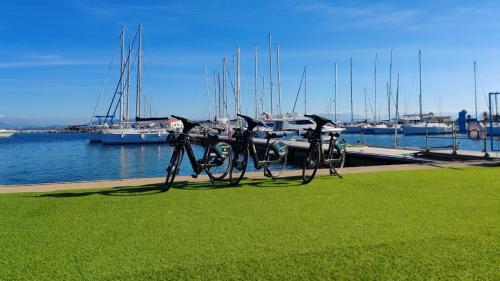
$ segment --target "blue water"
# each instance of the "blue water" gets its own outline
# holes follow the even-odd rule
[[[170,158],[172,151],[172,147],[168,145],[129,145],[125,146],[113,145],[90,144],[84,134],[17,134],[8,139],[0,139],[0,185],[10,185],[61,182],[148,177],[160,177],[165,175],[165,168]],[[393,147],[393,136],[370,135],[364,136],[347,134],[340,137],[351,143],[364,142],[373,145]],[[425,147],[425,139],[421,136],[400,136],[400,145],[407,147]],[[475,150],[482,150],[482,141],[459,140],[459,144],[462,149]],[[451,145],[451,139],[430,139],[429,144],[434,147]],[[192,171],[188,160],[184,159],[180,174],[189,175]],[[201,146],[194,146],[195,154],[200,158],[203,150]]]

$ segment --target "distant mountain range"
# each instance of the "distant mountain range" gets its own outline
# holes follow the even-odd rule
[[[81,119],[69,119],[65,120],[55,119],[33,118],[11,117],[0,117],[0,129],[22,129],[26,130],[35,129],[61,129],[66,127],[69,125],[82,124],[86,123]]]

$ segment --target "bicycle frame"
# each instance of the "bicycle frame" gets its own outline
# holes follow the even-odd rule
[[[331,154],[337,142],[335,137],[334,136],[330,136],[330,140],[326,155],[323,149],[323,139],[321,138],[321,134],[317,135],[317,132],[314,132],[315,135],[311,138],[309,138],[309,140],[311,147],[314,146],[319,146],[320,154],[320,160],[321,165],[326,165],[330,164],[336,160],[337,159],[330,159],[326,158],[327,156]]]
[[[197,160],[195,155],[194,154],[190,141],[189,136],[183,133],[180,133],[176,140],[177,144],[176,145],[176,149],[181,149],[182,153],[182,156],[184,155],[184,152],[186,152],[192,168],[196,175],[200,174],[205,166],[204,164]],[[205,146],[205,150],[203,156],[204,157],[200,159],[204,159],[209,156],[208,155],[211,145],[210,143]],[[182,163],[182,160],[183,156],[180,163]]]
[[[260,160],[256,147],[256,146],[253,140],[253,136],[252,134],[248,140],[247,138],[247,144],[246,146],[250,148],[250,154],[254,162],[254,167],[259,171],[262,167],[266,166],[271,163],[280,162],[281,156],[278,160],[270,161],[264,160],[268,158],[269,154],[269,150],[270,146],[269,145],[271,138],[268,137],[266,141],[264,157],[263,160]]]

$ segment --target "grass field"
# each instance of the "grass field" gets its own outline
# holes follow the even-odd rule
[[[327,177],[319,178],[305,187],[296,180],[258,180],[246,181],[241,187],[212,189],[208,184],[181,185],[167,193],[160,193],[158,187],[152,186],[37,194],[32,193],[0,195],[0,280],[163,280],[170,279],[309,280],[332,279],[393,280],[429,280],[433,279],[500,280],[500,168],[468,168],[464,169],[440,169],[346,175],[343,180]]]

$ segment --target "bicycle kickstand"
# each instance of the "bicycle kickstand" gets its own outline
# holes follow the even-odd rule
[[[330,170],[330,175],[338,176],[338,177],[342,179],[344,177],[334,168],[332,168],[333,170],[334,171]]]

